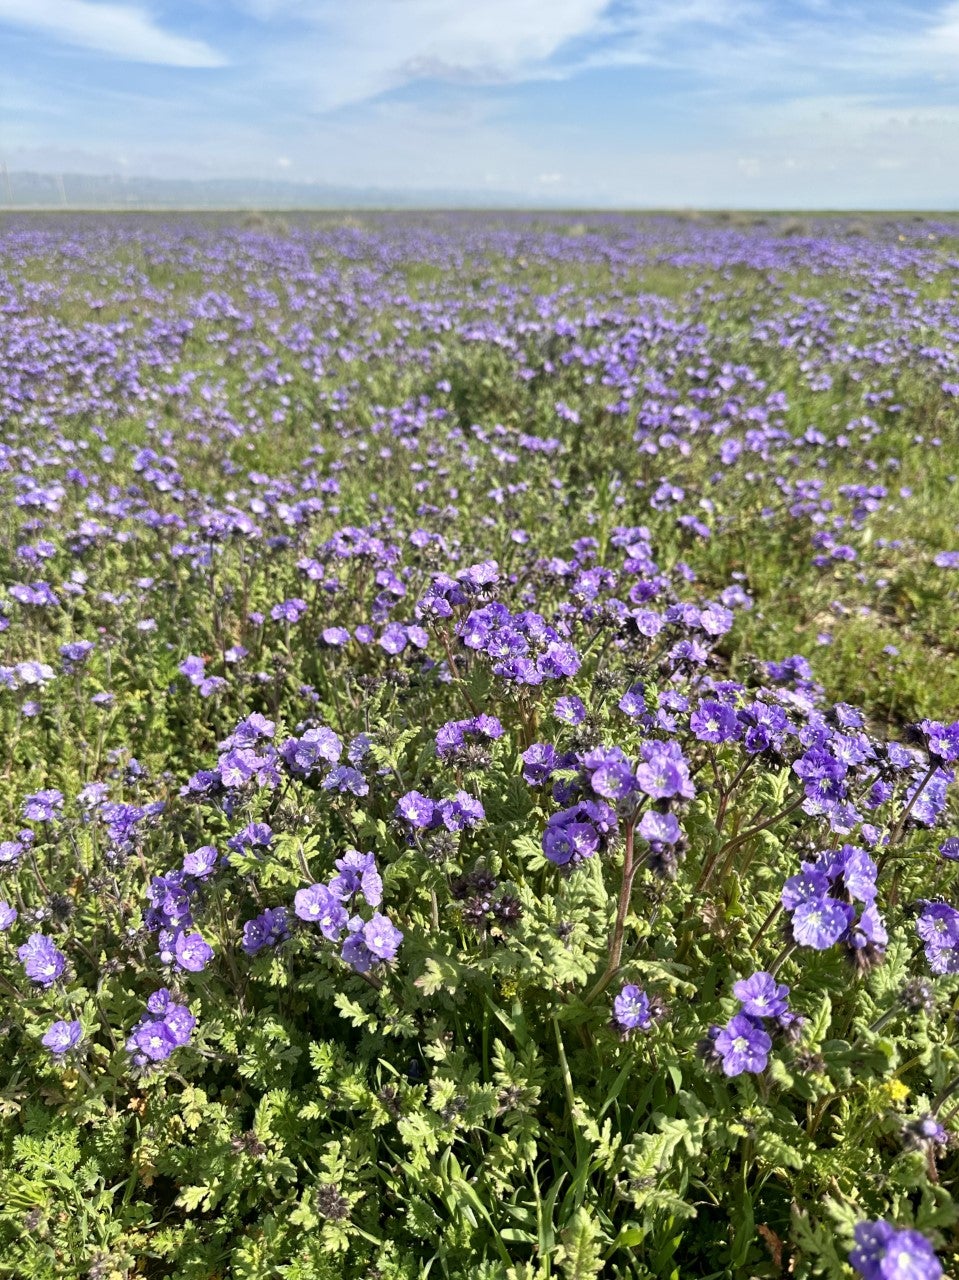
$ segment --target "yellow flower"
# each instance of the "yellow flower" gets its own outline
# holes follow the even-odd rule
[[[883,1090],[888,1097],[890,1102],[897,1105],[905,1101],[908,1097],[910,1093],[910,1089],[899,1079],[893,1079],[883,1084]]]

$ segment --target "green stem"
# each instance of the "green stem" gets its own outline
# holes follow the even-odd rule
[[[891,831],[887,844],[887,850],[879,861],[877,867],[877,876],[882,873],[889,860],[892,851],[902,834],[907,820],[911,811],[928,783],[940,767],[939,762],[933,762],[924,774],[911,798]]]
[[[631,820],[626,827],[623,872],[616,918],[610,947],[608,964],[600,978],[586,997],[586,1004],[591,1003],[605,988],[620,967],[624,938],[626,917],[628,913],[633,883],[638,866],[634,864],[634,824]]]

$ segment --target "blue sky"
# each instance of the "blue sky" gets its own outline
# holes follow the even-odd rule
[[[12,169],[181,177],[253,177],[418,190],[507,191],[523,198],[602,206],[959,207],[959,0],[931,4],[827,0],[230,0],[0,0],[0,158]]]

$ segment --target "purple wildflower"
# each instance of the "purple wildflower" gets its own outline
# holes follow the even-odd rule
[[[555,702],[553,708],[553,715],[563,723],[574,726],[581,724],[586,716],[586,707],[578,697],[570,695],[558,698]]]
[[[646,1030],[652,1025],[649,1000],[645,993],[637,985],[627,983],[613,1001],[613,1014],[615,1023],[622,1031],[627,1032],[637,1029]]]
[[[731,1077],[747,1072],[760,1073],[766,1068],[772,1041],[761,1025],[744,1013],[733,1016],[727,1027],[720,1029],[713,1042],[715,1051],[721,1056],[723,1073]]]
[[[22,810],[24,820],[39,822],[49,822],[60,816],[64,801],[63,793],[56,789],[46,789],[25,798]]]
[[[282,907],[267,908],[258,916],[244,923],[241,947],[247,955],[254,956],[263,948],[276,946],[289,936],[286,908]]]
[[[294,896],[294,912],[297,917],[310,923],[318,924],[322,933],[329,941],[336,941],[347,924],[348,914],[326,885],[315,884],[307,888],[299,890]]]
[[[648,810],[641,819],[637,827],[637,833],[644,839],[650,842],[654,841],[665,844],[675,844],[681,839],[682,833],[676,817],[670,813],[660,813],[654,810]]]
[[[769,972],[761,971],[746,979],[737,981],[733,987],[733,994],[741,1003],[743,1013],[753,1018],[779,1017],[787,1011],[788,986],[784,984],[777,984],[775,979]]]
[[[557,755],[555,748],[550,743],[533,743],[522,755],[523,766],[522,775],[525,781],[532,786],[539,786],[548,781],[556,765]]]
[[[216,848],[210,844],[199,848],[185,855],[183,863],[184,872],[198,879],[203,880],[209,877],[215,869],[218,859],[218,854]]]
[[[854,907],[828,896],[806,900],[798,905],[792,915],[792,929],[796,943],[818,950],[826,950],[839,940],[849,927],[855,917]]]
[[[865,1280],[939,1280],[943,1273],[941,1265],[929,1241],[920,1233],[911,1229],[897,1229],[888,1221],[882,1219],[873,1222],[864,1221],[857,1224],[854,1230],[856,1246],[850,1253],[849,1261]]]
[[[382,880],[375,866],[374,854],[350,850],[341,858],[336,860],[335,865],[341,873],[329,882],[330,893],[339,901],[347,901],[359,891],[369,906],[375,907],[381,904],[383,888]]]
[[[435,817],[435,805],[433,801],[419,792],[414,790],[401,797],[396,806],[396,814],[414,828],[423,829],[433,826]]]
[[[186,933],[181,931],[176,937],[174,945],[175,962],[178,968],[195,973],[202,972],[208,965],[214,954],[213,948],[203,939],[202,935],[197,932]]]
[[[690,730],[699,741],[714,744],[719,744],[739,737],[742,728],[734,709],[726,704],[711,700],[702,701],[690,717]]]
[[[26,975],[34,982],[44,987],[49,987],[61,976],[65,969],[66,959],[51,940],[43,934],[36,933],[31,935],[26,942],[18,948],[18,956],[23,964]]]
[[[376,912],[363,928],[364,940],[371,953],[380,960],[389,961],[394,959],[404,935],[385,915]]]
[[[62,1056],[78,1044],[82,1036],[82,1030],[80,1022],[76,1020],[70,1021],[59,1020],[52,1023],[43,1037],[41,1042],[54,1056]]]

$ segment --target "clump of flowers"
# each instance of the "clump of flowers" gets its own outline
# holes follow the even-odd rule
[[[386,916],[376,911],[367,921],[351,910],[360,903],[376,908],[382,901],[383,885],[372,854],[351,850],[334,863],[339,873],[326,884],[317,883],[296,892],[294,900],[294,914],[305,922],[318,925],[323,936],[331,942],[342,942],[340,954],[342,959],[357,972],[368,973],[378,961],[387,962],[395,959],[404,935]]]
[[[281,906],[276,908],[265,908],[263,912],[244,923],[241,944],[243,950],[249,956],[253,956],[266,948],[274,948],[289,937],[288,917],[286,909]]]
[[[136,1065],[143,1067],[166,1060],[177,1048],[184,1047],[190,1043],[196,1019],[187,1006],[176,1002],[168,989],[161,988],[148,998],[146,1010],[132,1031],[126,1043],[127,1051]]]
[[[888,941],[888,935],[876,905],[877,889],[877,865],[864,849],[845,844],[840,850],[821,853],[813,862],[803,862],[801,871],[787,880],[782,892],[782,903],[789,914],[793,938],[797,944],[819,950],[826,950],[841,940],[854,953],[873,961],[881,955]],[[856,902],[864,904],[860,911],[856,911]]]
[[[745,1073],[758,1074],[766,1069],[773,1042],[769,1030],[782,1030],[794,1025],[795,1018],[788,1006],[789,986],[777,982],[772,974],[761,971],[734,983],[733,992],[740,1004],[740,1009],[725,1027],[714,1025],[708,1031],[707,1057],[720,1066],[725,1075],[731,1077]]]

